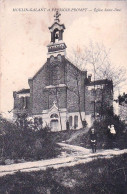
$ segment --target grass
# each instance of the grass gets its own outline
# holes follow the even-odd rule
[[[13,194],[49,194],[47,193],[54,194],[110,194],[127,194],[127,153],[110,159],[100,159],[84,164],[77,165],[73,167],[67,167],[56,169],[50,168],[45,171],[34,172],[26,173],[17,172],[16,174],[12,175],[8,175],[0,178],[0,193],[2,194],[6,193]]]
[[[79,131],[82,131],[80,130],[68,130],[70,131],[64,130],[66,131],[52,132],[51,131],[52,140],[53,138],[55,142],[59,142],[66,141],[72,137],[73,135]]]

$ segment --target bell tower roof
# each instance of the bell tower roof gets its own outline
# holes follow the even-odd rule
[[[51,27],[49,27],[50,32],[51,32],[55,29],[53,28],[58,28],[62,30],[63,29],[64,31],[65,27],[64,24],[61,24],[57,22],[54,22]]]
[[[62,24],[61,25],[60,20],[59,18],[61,14],[57,11],[56,12],[54,16],[55,20],[54,18],[54,22],[50,28],[49,26],[49,28],[51,35],[51,40],[49,44],[47,45],[48,49],[48,56],[61,54],[62,52],[62,55],[65,55],[66,46],[63,40],[63,35],[65,28],[64,24]]]
[[[56,28],[56,27],[60,29],[61,31],[63,29],[64,31],[65,27],[64,24],[60,24],[60,19],[59,18],[61,15],[57,10],[54,16],[54,22],[51,27],[49,27],[50,32],[51,31],[55,30],[53,29]]]

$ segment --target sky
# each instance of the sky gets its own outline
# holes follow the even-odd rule
[[[54,20],[55,8],[62,9],[61,12],[60,22],[64,24],[66,28],[64,32],[64,41],[67,46],[67,57],[69,58],[74,48],[79,47],[83,49],[84,46],[88,46],[90,42],[103,44],[107,50],[111,48],[110,59],[114,68],[122,66],[127,70],[126,58],[127,58],[127,1],[93,1],[59,0],[50,1],[46,0],[1,0],[0,9],[1,20],[0,21],[1,30],[0,37],[0,46],[1,44],[0,53],[0,112],[4,112],[5,116],[9,116],[8,111],[13,108],[13,91],[17,91],[23,88],[28,88],[28,78],[32,77],[43,65],[46,61],[47,55],[47,46],[50,42],[50,33],[48,27],[52,25]],[[126,92],[127,94],[127,81],[119,89],[121,93]],[[40,9],[42,11],[36,11]]]

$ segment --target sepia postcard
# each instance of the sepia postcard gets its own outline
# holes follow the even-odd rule
[[[7,194],[98,194],[126,194],[127,192],[127,63],[127,1],[75,0],[7,0],[0,0],[0,113],[0,194]]]

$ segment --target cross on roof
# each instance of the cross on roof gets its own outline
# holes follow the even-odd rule
[[[53,105],[57,105],[55,104],[57,103],[54,99],[53,104]]]
[[[60,11],[56,11],[55,16],[54,14],[55,19],[54,20],[58,22],[60,22],[59,16],[60,18],[61,14],[58,12]]]

